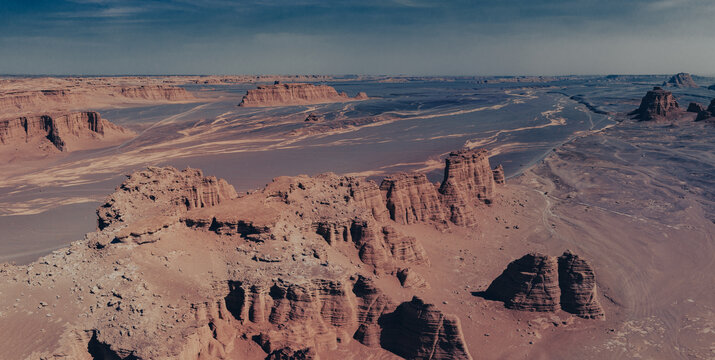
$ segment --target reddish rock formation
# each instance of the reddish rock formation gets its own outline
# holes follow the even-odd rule
[[[353,337],[364,345],[371,347],[380,347],[380,337],[382,329],[378,322],[382,315],[394,311],[395,306],[389,298],[379,290],[371,279],[358,275],[353,288],[353,292],[357,299],[357,317],[360,324]]]
[[[560,293],[558,278],[557,262],[555,258],[536,253],[530,253],[510,263],[502,274],[494,280],[486,291],[487,297],[504,302],[506,307],[519,310],[536,311],[554,311],[559,309]]]
[[[384,316],[380,321],[382,328],[381,343],[384,348],[406,359],[447,359],[451,360],[466,359],[472,359],[462,335],[458,317],[444,314],[433,305],[427,303],[415,296],[411,301],[400,304],[394,312]]]
[[[151,100],[167,100],[171,101],[195,99],[186,89],[180,87],[163,85],[141,85],[143,86],[129,87],[121,87],[120,92],[121,96],[128,98]]]
[[[691,102],[688,107],[686,112],[700,113],[700,112],[705,110],[706,108],[702,104],[695,102]]]
[[[10,113],[48,103],[58,103],[58,104],[70,102],[77,100],[77,96],[68,90],[59,90],[14,91],[5,93],[0,93],[0,112],[6,113]]]
[[[480,203],[490,204],[495,186],[494,173],[490,167],[487,150],[482,149],[464,150],[450,153],[446,160],[444,179],[439,189],[443,203],[447,209],[449,220],[458,225],[472,225],[475,221],[473,207]]]
[[[56,148],[60,151],[71,151],[77,142],[82,139],[103,139],[105,135],[114,136],[131,136],[131,132],[101,118],[97,112],[77,112],[60,115],[47,115],[24,117],[0,121],[0,145],[18,145],[46,139]]]
[[[434,185],[428,181],[425,175],[421,173],[402,173],[386,177],[381,183],[380,188],[386,201],[386,203],[391,219],[398,223],[407,224],[430,221],[441,222],[445,222],[445,212]]]
[[[97,211],[99,228],[103,229],[114,223],[140,220],[145,217],[177,215],[192,209],[214,206],[224,201],[238,197],[235,189],[224,180],[213,177],[204,177],[201,170],[191,169],[180,171],[172,167],[161,168],[151,167],[146,170],[130,174],[127,178]]]
[[[351,238],[359,252],[359,256],[362,262],[384,271],[389,272],[394,271],[398,263],[409,264],[419,264],[428,263],[425,250],[413,237],[409,237],[399,234],[393,227],[389,226],[380,227],[379,225],[371,221],[355,221],[352,225],[350,229]]]
[[[408,268],[403,268],[398,271],[397,274],[398,279],[403,287],[408,288],[429,288],[429,284],[427,282],[424,277],[423,277],[415,271]]]
[[[561,257],[557,258],[535,253],[528,254],[510,263],[505,271],[496,279],[492,283],[484,294],[486,298],[503,301],[506,307],[519,310],[538,311],[555,311],[560,309],[584,318],[595,319],[603,319],[605,315],[597,298],[597,291],[594,272],[586,261],[578,256],[566,251]]]
[[[375,182],[363,179],[355,178],[350,178],[348,181],[349,193],[351,198],[355,200],[358,205],[368,209],[375,219],[379,221],[383,221],[388,219],[389,214],[380,189]]]
[[[296,105],[300,105],[361,100],[368,98],[363,94],[351,99],[346,93],[338,93],[333,87],[326,85],[316,85],[304,83],[291,83],[285,84],[278,83],[271,85],[259,85],[257,89],[249,90],[238,106],[247,107],[279,106]]]
[[[697,88],[699,87],[693,80],[690,74],[686,73],[679,73],[674,75],[667,81],[663,83],[663,86],[667,86],[681,88]]]
[[[559,278],[559,283],[561,290],[561,295],[560,302],[563,310],[584,318],[604,318],[605,316],[597,297],[597,290],[594,273],[589,264],[578,256],[566,251],[562,256],[558,258]]]
[[[672,117],[680,112],[680,107],[670,91],[666,91],[659,87],[654,87],[653,90],[647,92],[647,94],[643,97],[639,108],[629,114],[633,115],[641,121],[648,121],[664,119]]]
[[[696,121],[702,121],[706,120],[711,121],[712,118],[715,117],[715,99],[713,99],[709,105],[707,109],[703,109],[702,111],[698,112],[698,114],[695,120]]]
[[[495,184],[505,184],[505,176],[504,172],[503,167],[502,165],[499,165],[493,169],[493,173]]]

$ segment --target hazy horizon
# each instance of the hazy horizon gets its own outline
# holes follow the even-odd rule
[[[626,3],[616,0],[592,1],[507,0],[498,2],[398,0],[378,1],[252,0],[248,1],[206,0],[189,1],[131,0],[40,0],[33,2],[10,0],[0,5],[0,47],[0,73],[37,75],[100,74],[333,74],[472,76],[645,74],[669,74],[684,72],[708,76],[715,73],[712,63],[715,53],[715,25],[711,20],[715,14],[715,3],[707,0],[634,0]]]

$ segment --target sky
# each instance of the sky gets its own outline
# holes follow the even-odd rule
[[[683,71],[703,75],[715,75],[715,0],[456,0],[251,0],[241,1],[219,0],[0,0],[0,74],[323,74],[498,75],[631,74],[669,74]]]

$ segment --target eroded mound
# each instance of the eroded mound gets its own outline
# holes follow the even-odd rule
[[[680,113],[680,108],[678,103],[671,93],[659,87],[654,87],[653,90],[647,92],[647,93],[642,99],[639,108],[629,114],[633,115],[641,121],[646,121],[661,120],[671,118]]]

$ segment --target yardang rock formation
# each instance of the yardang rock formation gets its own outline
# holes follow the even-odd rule
[[[344,92],[339,93],[333,87],[326,85],[316,85],[305,83],[289,83],[285,84],[277,82],[272,85],[260,85],[255,89],[249,90],[242,100],[239,106],[246,107],[259,107],[278,106],[301,105],[351,101],[367,99],[367,95],[361,91],[356,97],[351,98]]]

